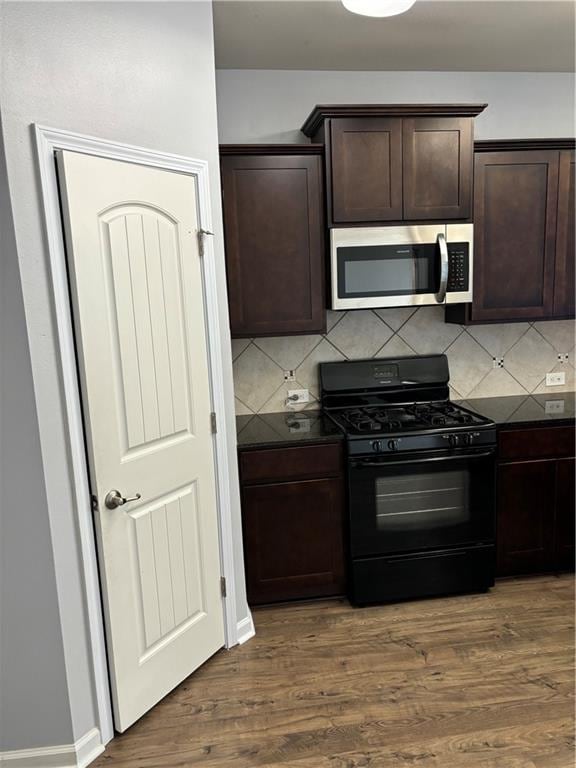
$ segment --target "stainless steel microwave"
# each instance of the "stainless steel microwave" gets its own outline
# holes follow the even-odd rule
[[[337,228],[331,230],[331,296],[332,308],[338,310],[472,302],[473,250],[473,225],[468,223],[364,228]]]

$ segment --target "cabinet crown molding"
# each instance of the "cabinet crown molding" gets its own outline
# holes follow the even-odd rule
[[[301,128],[301,132],[308,137],[314,136],[325,120],[330,118],[367,117],[388,117],[392,116],[403,117],[476,117],[489,105],[485,104],[364,104],[342,105],[316,105]]]
[[[254,156],[257,155],[267,156],[280,155],[324,155],[324,144],[318,143],[307,143],[305,144],[220,144],[219,151],[221,156],[248,155]]]
[[[474,142],[474,152],[480,152],[526,150],[568,150],[576,148],[576,138],[533,138],[531,139],[502,139],[478,140]]]

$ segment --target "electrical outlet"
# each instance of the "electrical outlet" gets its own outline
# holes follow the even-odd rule
[[[284,373],[284,380],[287,381],[295,381],[295,371],[293,370],[286,370],[282,373]]]
[[[299,389],[297,390],[288,390],[287,395],[288,402],[292,404],[303,403],[309,403],[309,389]]]
[[[285,422],[287,423],[290,433],[298,433],[296,432],[306,433],[310,432],[311,419],[308,417],[303,417],[299,414],[293,414],[295,415]]]
[[[563,399],[561,400],[550,400],[545,401],[545,414],[559,414],[564,413],[565,409],[565,403]]]
[[[504,366],[504,359],[502,358],[493,357],[493,367],[494,369],[499,368],[503,368]]]
[[[558,355],[558,359],[561,363],[565,363],[568,362],[569,356],[567,353],[559,353]]]
[[[546,374],[546,386],[560,386],[565,384],[565,380],[566,374],[563,372],[554,372]]]

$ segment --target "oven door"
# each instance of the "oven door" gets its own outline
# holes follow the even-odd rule
[[[447,452],[436,455],[425,454],[387,459],[369,457],[349,460],[349,508],[352,557],[358,557],[438,549],[473,544],[494,542],[495,514],[495,450]]]
[[[426,225],[419,226],[331,229],[332,309],[346,309],[419,305],[441,303],[445,301],[448,282],[448,254],[445,225]]]

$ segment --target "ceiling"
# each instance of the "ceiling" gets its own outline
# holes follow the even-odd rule
[[[570,0],[418,0],[411,10],[399,16],[381,19],[364,17],[348,12],[338,0],[214,0],[216,67],[222,69],[365,70],[493,71],[574,72],[574,45],[575,3]]]

